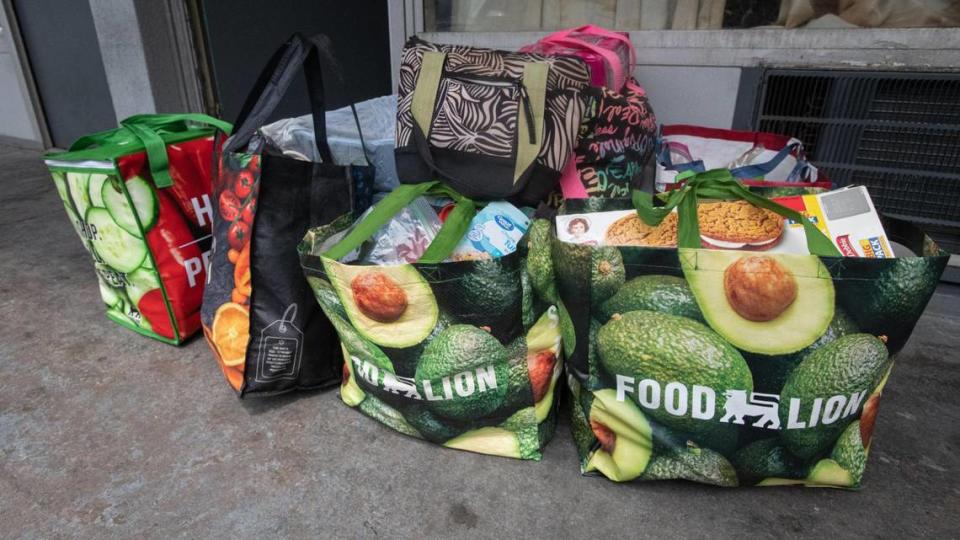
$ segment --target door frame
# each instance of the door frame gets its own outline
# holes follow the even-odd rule
[[[39,143],[45,149],[53,147],[52,138],[35,79],[20,29],[19,22],[12,4],[12,0],[0,0],[0,7],[3,11],[8,24],[8,28],[14,48],[14,61],[22,87],[26,92],[26,96],[31,108],[33,120],[41,139]]]

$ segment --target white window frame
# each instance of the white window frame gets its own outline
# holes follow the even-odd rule
[[[753,67],[767,65],[820,67],[931,70],[947,70],[960,68],[960,32],[957,28],[793,29],[762,29],[686,30],[650,30],[629,32],[637,52],[638,65],[734,67]],[[508,49],[515,49],[536,40],[550,32],[424,32],[423,0],[389,0],[392,69],[395,77],[399,67],[399,55],[405,40],[416,33],[431,41]]]

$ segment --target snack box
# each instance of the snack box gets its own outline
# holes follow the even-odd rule
[[[835,243],[843,255],[851,257],[890,258],[894,255],[866,187],[856,186],[822,193],[775,198],[773,200],[806,216]],[[802,225],[766,210],[755,207],[744,201],[706,201],[698,203],[698,218],[703,246],[709,248],[807,254],[806,237]],[[656,228],[643,223],[633,209],[585,214],[558,215],[556,219],[558,237],[561,241],[593,245],[675,247],[677,240],[677,213],[670,214]]]

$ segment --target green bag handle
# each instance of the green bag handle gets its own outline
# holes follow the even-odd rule
[[[374,206],[373,210],[340,241],[321,256],[328,258],[338,260],[358,247],[405,207],[418,197],[428,194],[450,196],[457,204],[447,217],[437,235],[417,262],[429,264],[439,263],[447,258],[466,233],[476,212],[475,202],[437,181],[415,184],[402,184]]]
[[[203,124],[215,127],[229,134],[233,127],[229,123],[204,114],[194,113],[173,114],[135,115],[121,121],[121,128],[84,136],[76,140],[68,151],[77,151],[95,146],[139,144],[143,146],[147,155],[151,175],[157,188],[165,188],[173,185],[173,181],[169,174],[169,162],[163,135],[188,132],[197,130],[188,123]]]
[[[697,198],[718,199],[742,199],[757,207],[769,210],[799,223],[804,227],[808,251],[812,254],[820,256],[841,257],[841,253],[831,240],[812,223],[798,212],[752,192],[735,179],[728,169],[715,169],[698,174],[686,180],[683,187],[658,195],[657,198],[665,202],[664,206],[654,207],[652,195],[635,189],[631,198],[640,218],[648,225],[657,226],[676,207],[678,215],[678,248],[701,248],[697,210]]]

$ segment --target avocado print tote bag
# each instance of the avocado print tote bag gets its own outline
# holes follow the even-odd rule
[[[346,404],[400,432],[453,448],[522,459],[540,459],[541,449],[553,434],[556,412],[556,385],[561,373],[558,308],[532,295],[526,270],[527,260],[521,251],[487,260],[444,262],[469,226],[477,205],[446,186],[433,182],[398,187],[347,233],[351,218],[347,215],[328,226],[311,229],[300,246],[301,264],[317,301],[340,336],[343,354],[341,397]],[[377,265],[351,264],[348,256],[394,215],[423,193],[453,197],[456,206],[423,256],[415,264]]]
[[[848,488],[860,488],[882,391],[893,364],[892,355],[901,349],[932,295],[948,256],[917,229],[897,220],[884,221],[888,237],[914,251],[917,256],[885,259],[841,257],[838,249],[808,218],[748,191],[725,170],[697,174],[681,189],[659,196],[667,204],[655,208],[649,194],[635,192],[633,200],[567,200],[565,212],[575,214],[635,207],[641,221],[653,227],[676,209],[678,248],[592,246],[554,241],[552,258],[558,296],[569,311],[573,332],[565,347],[573,432],[584,473],[600,474],[615,481],[681,479],[724,486],[796,484]],[[741,199],[804,225],[810,255],[702,249],[696,211],[697,197],[720,200]]]

